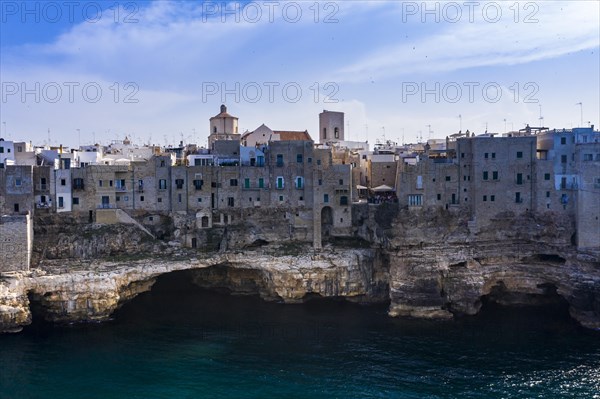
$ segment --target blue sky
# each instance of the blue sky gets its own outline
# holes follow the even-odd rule
[[[121,1],[36,2],[0,1],[0,108],[1,134],[12,139],[74,146],[80,142],[107,142],[129,136],[139,143],[207,142],[208,118],[216,114],[224,96],[230,112],[239,117],[241,130],[252,130],[264,123],[276,130],[307,130],[317,138],[318,114],[324,109],[345,111],[348,139],[373,142],[383,138],[409,142],[420,137],[442,138],[461,129],[483,133],[522,128],[525,123],[561,128],[580,125],[582,103],[584,125],[600,123],[600,10],[598,1],[486,2],[402,2],[398,1],[296,2],[233,2]]]

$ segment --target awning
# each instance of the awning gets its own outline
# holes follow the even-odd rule
[[[358,185],[356,186],[357,190],[367,190],[368,188],[368,187],[360,185]]]
[[[386,185],[381,185],[372,189],[375,192],[382,192],[395,191],[393,188]]]

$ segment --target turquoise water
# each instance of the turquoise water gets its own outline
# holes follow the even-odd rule
[[[427,322],[386,317],[385,307],[366,307],[340,302],[316,302],[303,305],[282,305],[263,302],[255,297],[237,297],[192,289],[174,278],[160,281],[150,293],[143,294],[120,310],[113,321],[104,324],[55,327],[38,323],[20,334],[0,336],[0,398],[7,398],[346,398],[600,398],[600,334],[580,329],[568,320],[564,308],[525,310],[487,308],[481,316],[452,322]]]

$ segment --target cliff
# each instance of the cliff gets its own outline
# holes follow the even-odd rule
[[[174,272],[188,273],[190,279],[200,286],[208,288],[224,288],[238,294],[260,294],[264,299],[290,303],[297,303],[316,296],[329,297],[342,297],[359,302],[376,302],[388,300],[387,275],[374,251],[369,249],[337,251],[332,250],[322,254],[310,254],[309,247],[297,248],[303,252],[297,255],[285,255],[290,249],[283,247],[271,247],[270,251],[243,251],[208,255],[194,258],[185,257],[148,259],[119,263],[103,261],[94,261],[78,269],[74,267],[66,269],[62,262],[50,263],[29,273],[13,273],[0,279],[0,331],[15,331],[31,322],[31,307],[36,307],[46,320],[56,322],[101,321],[108,319],[117,308],[140,293],[149,290],[161,275]]]
[[[160,276],[169,273],[182,273],[200,287],[225,289],[239,295],[258,294],[266,300],[295,303],[318,297],[338,297],[357,302],[387,302],[390,315],[429,318],[444,318],[477,314],[485,300],[507,305],[535,305],[558,302],[568,305],[571,316],[586,327],[600,329],[600,264],[598,254],[577,252],[572,243],[574,229],[568,219],[557,215],[501,214],[487,223],[479,225],[467,219],[462,212],[437,209],[403,210],[386,204],[377,206],[353,206],[354,237],[329,239],[322,251],[315,252],[309,244],[289,240],[287,225],[275,221],[282,219],[281,213],[255,220],[240,220],[237,224],[205,230],[205,245],[194,249],[181,247],[186,231],[193,228],[193,216],[164,217],[162,223],[146,226],[157,239],[132,225],[100,226],[66,219],[45,218],[36,223],[35,266],[31,272],[7,273],[0,278],[0,331],[14,331],[31,322],[33,316],[56,322],[99,321],[108,319],[117,308],[140,293],[149,290]]]

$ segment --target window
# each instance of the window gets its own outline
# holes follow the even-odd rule
[[[79,205],[79,198],[77,197],[73,197],[72,202],[73,205]]]
[[[258,181],[258,187],[260,188],[264,188],[264,178],[259,178]]]
[[[441,200],[441,194],[437,194],[437,199],[438,201]]]
[[[229,207],[234,207],[234,197],[228,197],[227,199],[227,203]]]
[[[98,184],[99,182],[99,187],[103,187],[103,180],[99,180],[99,181]]]
[[[566,145],[566,137],[561,137],[560,140],[561,145]]]
[[[487,195],[484,195],[483,197],[483,201],[486,202],[487,202]]]
[[[312,159],[313,158],[309,157],[308,156],[307,161],[310,165],[312,163]]]
[[[17,151],[20,152],[18,153],[23,152],[23,150],[22,146],[18,146],[17,149]]]
[[[322,179],[318,179],[318,185],[321,186],[322,184]]]
[[[238,186],[238,180],[236,179],[230,179],[230,186]]]
[[[340,205],[345,206],[343,205],[348,205],[348,197],[346,196],[341,196],[340,199]]]
[[[522,173],[517,173],[516,178],[516,184],[520,185],[523,184],[523,177]]]
[[[303,155],[301,154],[297,154],[297,163],[302,163],[303,161]]]
[[[323,201],[325,203],[329,203],[329,196],[328,194],[324,194]]]
[[[317,165],[321,165],[321,161],[319,158],[317,161]]]
[[[177,179],[175,180],[176,188],[180,190],[181,189],[182,189],[184,184],[184,180],[182,179]]]
[[[194,183],[195,190],[201,190],[203,185],[203,180],[197,179],[195,180],[193,180],[193,185]]]
[[[550,196],[550,191],[547,191],[546,194],[546,198],[549,198]]]
[[[182,201],[182,194],[180,193],[178,193],[178,202],[181,203]]]
[[[296,188],[298,189],[302,189],[303,187],[303,177],[298,176],[297,178],[296,176]]]
[[[66,186],[66,179],[61,179],[61,184],[60,182],[61,186]]]
[[[246,189],[250,188],[250,180],[249,178],[245,178],[244,181],[244,188],[248,188]]]
[[[278,176],[276,182],[276,188],[279,189],[283,189],[284,187],[284,178],[280,176]]]
[[[488,180],[488,171],[483,171],[483,180]]]
[[[117,195],[116,197],[116,201],[120,201],[120,196]]]
[[[486,153],[484,155],[485,160],[486,159],[488,159],[488,155],[490,154]]]
[[[0,153],[4,153],[4,147],[0,147]]]
[[[465,153],[461,153],[461,158],[465,158]]]
[[[84,187],[84,183],[83,178],[75,178],[73,181],[73,188],[76,189],[83,189]]]
[[[19,205],[18,203],[14,203],[14,212],[19,212]]]
[[[343,179],[339,179],[339,185],[343,185],[344,183]]]
[[[113,187],[113,180],[109,180],[109,187]]]
[[[116,188],[119,189],[125,189],[126,187],[125,183],[125,179],[118,179],[120,180],[116,180]]]
[[[593,161],[593,154],[584,154],[583,159],[585,161]]]
[[[451,176],[445,176],[445,181],[451,181]]]
[[[162,160],[160,162],[160,167],[165,167],[165,162],[166,161]]]
[[[143,202],[144,202],[144,196],[142,196],[144,195],[140,196],[140,201]],[[159,203],[161,199],[159,197]]]
[[[496,153],[491,153],[491,158],[494,159],[496,158]]]
[[[567,163],[567,155],[561,155],[561,163]]]
[[[545,173],[544,176],[544,180],[550,180],[550,173]]]
[[[334,136],[337,140],[339,137],[339,129],[340,128],[336,127],[334,129]]]
[[[164,190],[167,188],[166,179],[160,179],[159,182],[159,189]]]
[[[522,151],[518,151],[516,155],[517,158],[523,158],[523,153]]]
[[[160,197],[158,197],[157,200],[158,203],[162,203],[162,198]]]
[[[61,196],[59,196],[58,199],[58,208],[64,208],[64,198]]]
[[[422,206],[422,196],[421,194],[417,194],[415,195],[408,195],[408,205],[411,206]]]
[[[202,202],[202,198],[197,198],[197,202],[200,203]]]
[[[279,201],[282,202],[284,201],[284,198],[281,194],[279,197]]]
[[[276,159],[276,166],[281,167],[283,166],[283,155],[281,154],[277,154]]]
[[[493,202],[495,201],[495,195],[491,195],[490,197],[490,201]]]
[[[498,171],[493,171],[493,172],[492,176],[493,180],[498,180]]]
[[[523,201],[523,197],[522,199],[521,194],[520,192],[516,192],[515,195],[515,202],[518,203],[522,203]]]
[[[15,185],[16,187],[20,187],[22,184],[22,180],[20,178],[16,178],[15,181]]]

